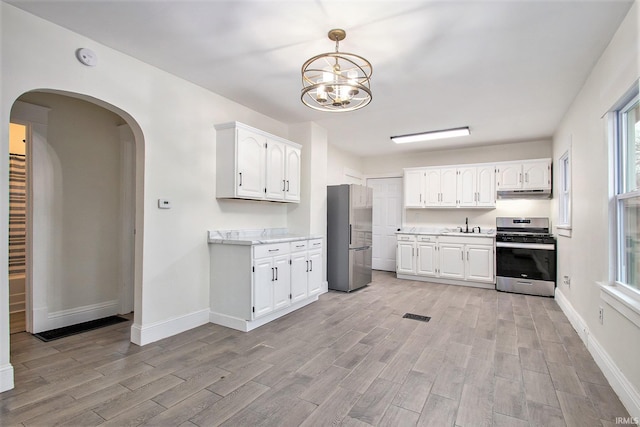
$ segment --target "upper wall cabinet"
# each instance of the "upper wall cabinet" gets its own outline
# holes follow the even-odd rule
[[[496,199],[495,184],[495,172],[493,164],[481,165],[452,166],[440,168],[418,168],[404,169],[404,200],[405,208],[440,208],[471,207],[494,208]]]
[[[297,144],[248,126],[238,122],[233,122],[215,126],[217,134],[216,163],[217,170],[216,198],[233,198],[289,202],[300,202],[300,194],[301,145]]]
[[[513,190],[551,190],[551,159],[538,159],[536,160],[528,160],[510,163],[499,163],[496,167],[496,186],[498,191]]]

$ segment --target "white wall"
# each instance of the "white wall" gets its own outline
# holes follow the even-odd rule
[[[339,148],[332,144],[329,144],[327,158],[327,181],[328,185],[350,184],[356,184],[365,185],[366,183],[362,175],[362,158]]]
[[[24,93],[36,89],[49,89],[77,94],[94,100],[125,118],[136,135],[138,195],[136,210],[137,255],[135,316],[132,337],[137,342],[145,343],[207,322],[209,301],[209,257],[206,233],[207,229],[287,227],[287,208],[285,204],[215,200],[215,124],[236,120],[286,138],[288,133],[287,126],[270,118],[93,41],[29,14],[3,2],[0,6],[2,36],[0,84],[0,150],[8,154],[8,132],[9,112],[15,100]],[[9,361],[8,295],[6,263],[0,263],[0,391],[12,386],[12,370]],[[81,47],[93,48],[99,58],[98,67],[84,67],[75,58],[75,50]],[[0,175],[0,222],[8,220],[7,171]],[[0,228],[0,258],[7,257],[7,230]],[[159,210],[156,203],[159,198],[171,199],[173,206],[171,210]],[[0,168],[6,168],[7,162],[0,162]]]
[[[600,289],[596,281],[606,282],[612,273],[609,268],[609,186],[611,175],[608,165],[609,151],[606,114],[621,97],[637,82],[640,75],[640,8],[636,1],[560,124],[554,136],[553,159],[557,162],[571,144],[572,194],[572,237],[558,237],[558,277],[571,276],[571,286],[560,284],[556,294],[565,303],[565,309],[574,319],[584,337],[588,336],[587,345],[591,352],[601,356],[599,362],[608,359],[610,363],[601,366],[632,415],[640,417],[640,366],[637,356],[640,352],[640,330],[600,298]],[[600,324],[598,318],[600,305],[604,308],[604,324]],[[555,176],[555,187],[559,189],[559,177]],[[557,209],[554,204],[553,215],[557,218]],[[611,376],[611,372],[617,372],[617,379]]]
[[[403,168],[468,164],[542,158],[550,158],[552,154],[551,140],[528,141],[473,148],[463,148],[447,150],[414,152],[393,156],[365,157],[362,161],[364,174],[368,176],[384,176],[390,174],[401,176]],[[469,227],[478,226],[484,229],[495,228],[495,218],[499,216],[537,216],[550,217],[551,200],[498,200],[496,209],[405,209],[403,227],[414,227],[445,226],[449,227],[464,226],[465,218],[469,218]]]

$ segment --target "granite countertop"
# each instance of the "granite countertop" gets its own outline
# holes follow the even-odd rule
[[[424,228],[413,227],[409,228],[403,228],[395,233],[398,234],[425,235],[448,236],[480,237],[495,237],[495,229],[482,229],[482,232],[478,233],[479,232],[474,233],[470,232],[468,233],[460,232],[458,227],[444,227]]]
[[[291,233],[285,228],[275,228],[271,229],[239,230],[208,230],[208,243],[213,244],[257,245],[262,244],[281,243],[322,238],[324,236],[314,235],[303,235]]]

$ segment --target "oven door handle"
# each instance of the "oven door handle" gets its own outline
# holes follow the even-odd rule
[[[548,250],[552,251],[556,249],[554,244],[547,244],[525,243],[499,242],[496,242],[496,248],[510,248],[527,249]]]

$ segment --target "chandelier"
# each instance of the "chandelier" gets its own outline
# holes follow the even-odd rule
[[[303,87],[301,93],[302,102],[309,107],[319,111],[338,112],[353,111],[366,106],[371,102],[372,96],[370,85],[370,80],[372,72],[372,64],[361,56],[349,53],[339,53],[339,42],[346,38],[346,32],[341,29],[334,29],[328,32],[328,38],[336,43],[335,52],[325,53],[312,57],[302,65],[302,79]]]

